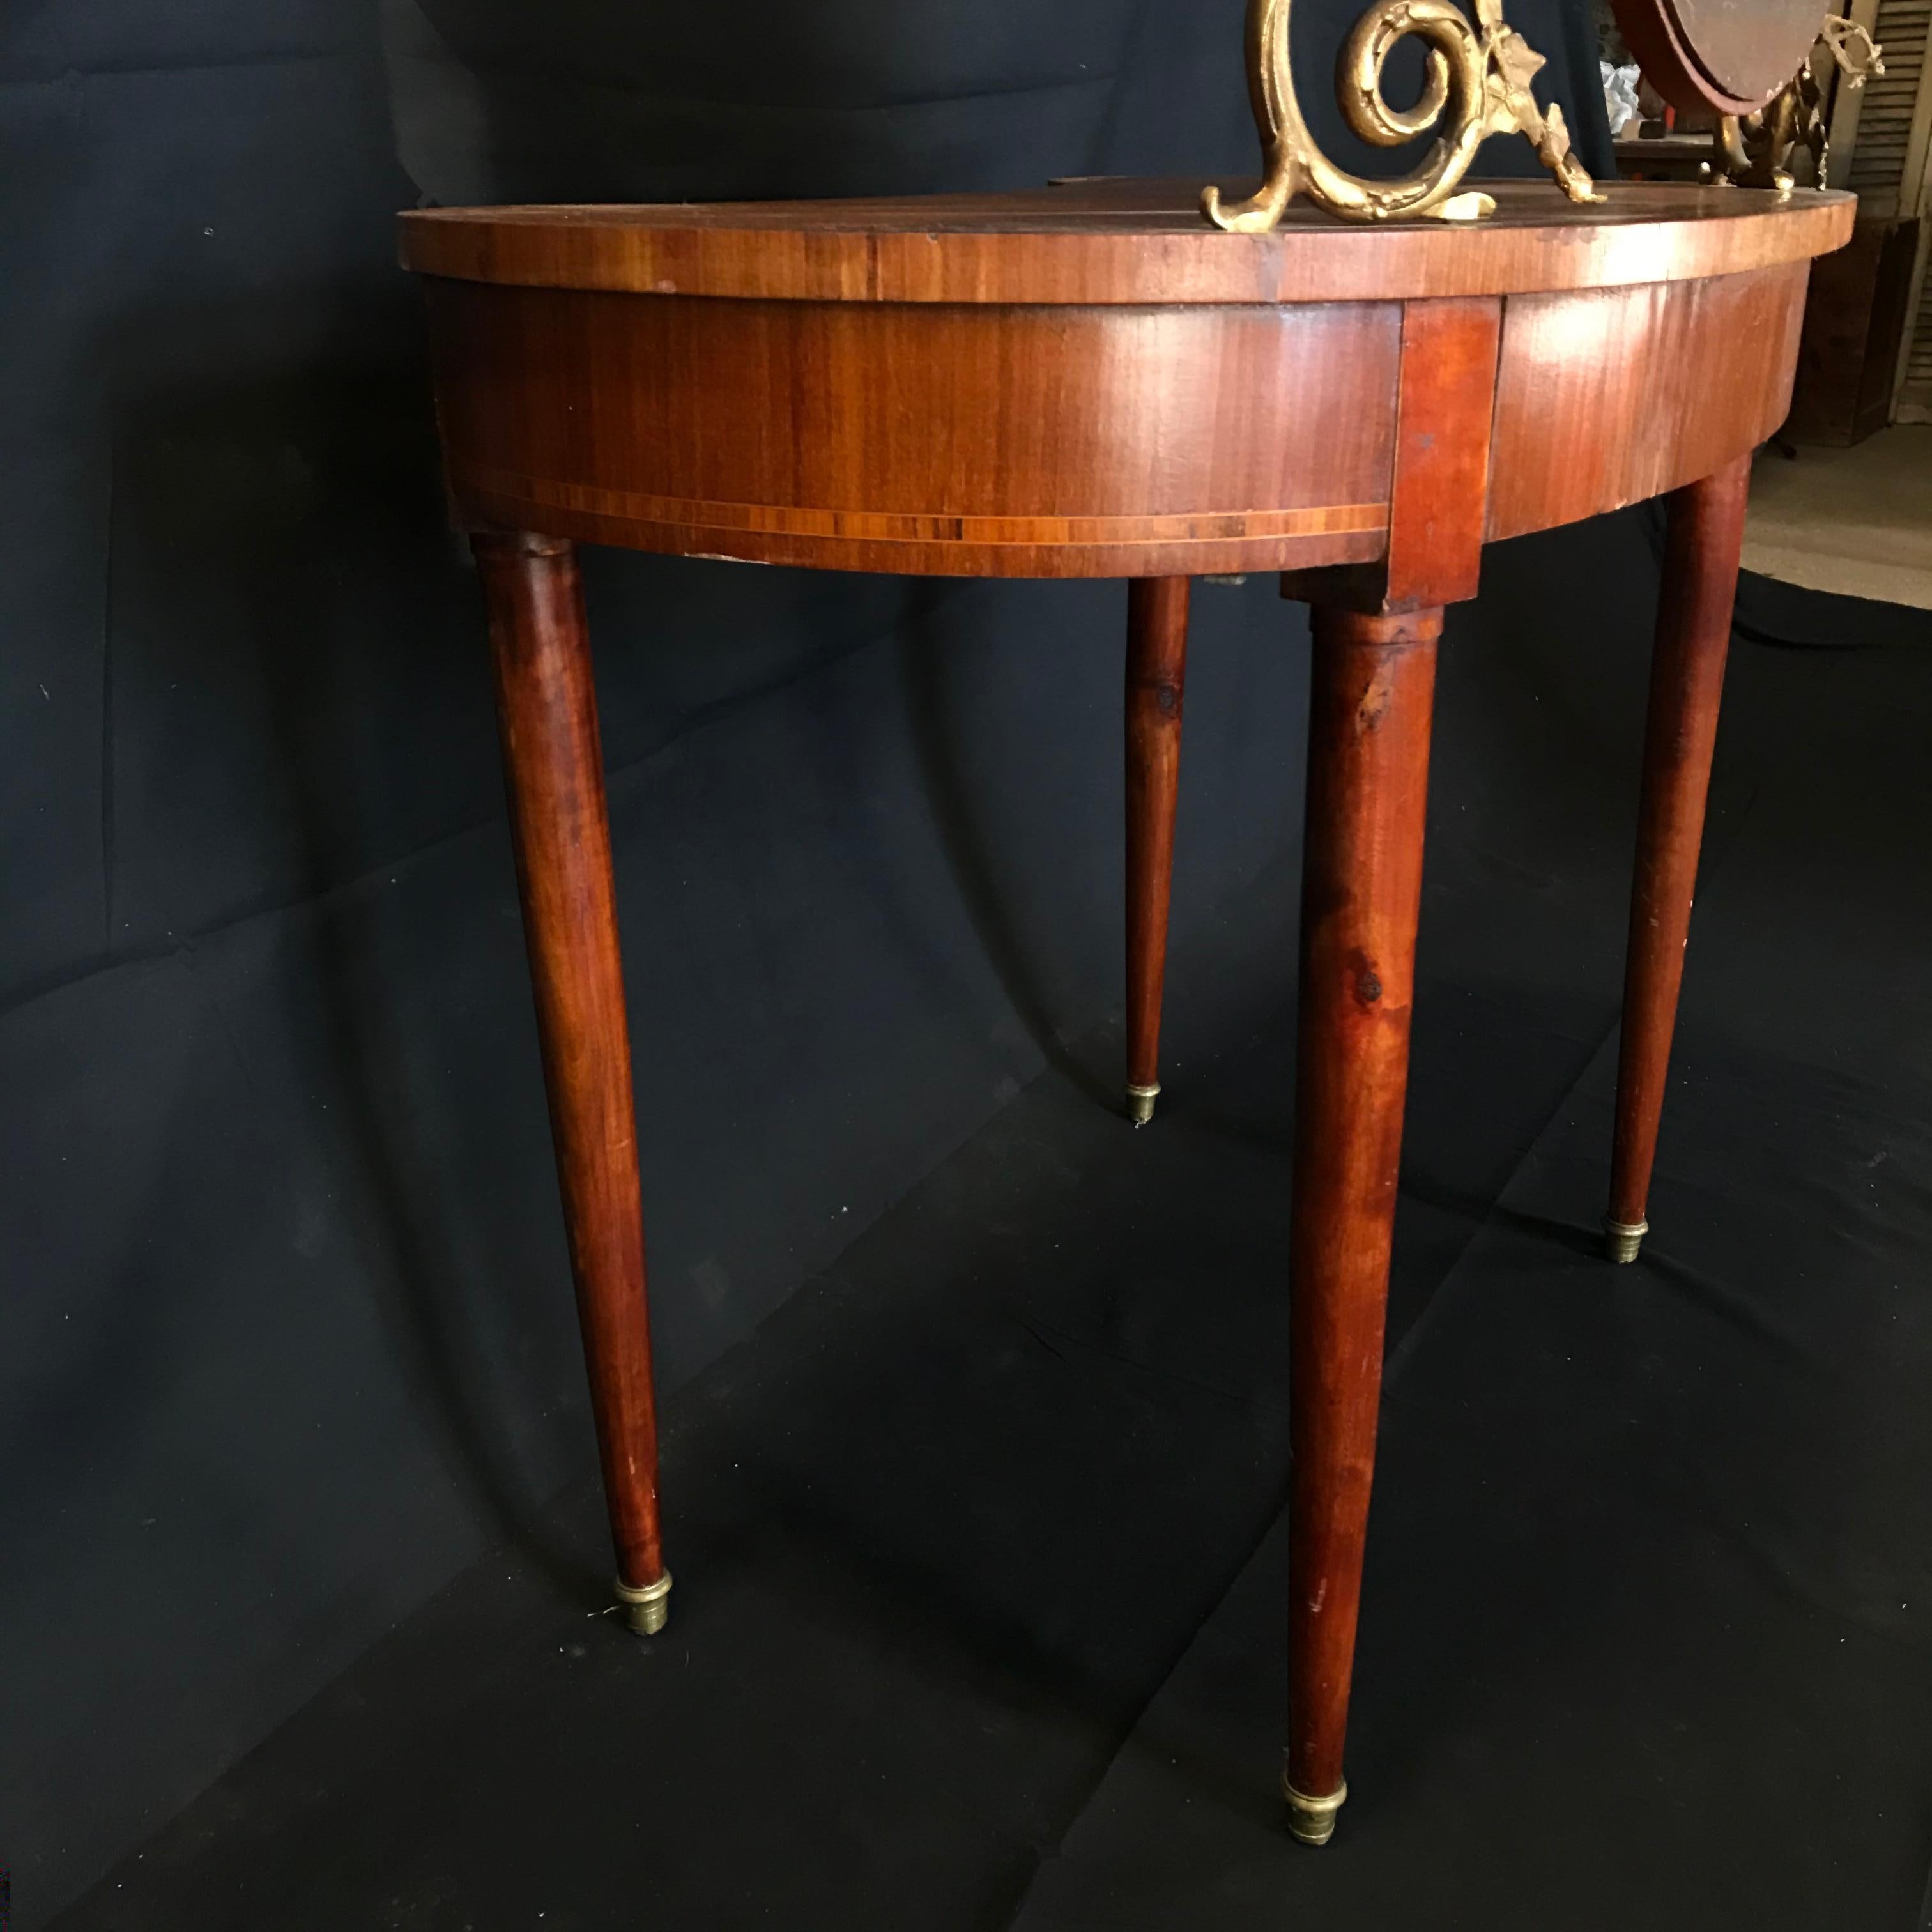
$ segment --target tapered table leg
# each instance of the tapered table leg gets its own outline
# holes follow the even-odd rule
[[[1318,608],[1315,610],[1304,884],[1291,1278],[1290,1730],[1284,1777],[1290,1830],[1305,1843],[1325,1843],[1346,1791],[1342,1760],[1378,1418],[1384,1320],[1406,1092],[1439,609],[1375,617]]]
[[[490,535],[472,540],[486,594],[512,828],[563,1209],[617,1568],[617,1591],[632,1628],[648,1634],[663,1628],[671,1580],[662,1560],[658,1520],[656,1438],[631,1063],[598,720],[581,590],[574,547],[566,541],[526,534]]]
[[[1150,1120],[1159,1092],[1158,1064],[1182,722],[1190,579],[1173,577],[1130,580],[1126,679],[1126,1094],[1129,1114],[1137,1126]]]
[[[1748,456],[1672,494],[1652,673],[1621,1041],[1610,1199],[1606,1222],[1608,1252],[1614,1261],[1634,1262],[1647,1227],[1646,1208],[1688,938],[1740,556],[1750,473]]]

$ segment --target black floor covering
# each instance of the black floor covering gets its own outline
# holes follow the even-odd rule
[[[669,1631],[643,1644],[596,1614],[597,1498],[574,1492],[533,1537],[460,1577],[66,1913],[62,1928],[1910,1928],[1920,1922],[1932,1850],[1932,1064],[1930,829],[1932,650],[1793,651],[1741,645],[1647,1249],[1631,1269],[1596,1258],[1614,1070],[1615,904],[1588,844],[1574,875],[1539,874],[1522,856],[1458,845],[1439,779],[1379,1477],[1349,1766],[1354,1794],[1326,1852],[1286,1841],[1274,1798],[1283,1692],[1284,1302],[1293,878],[1266,877],[1246,898],[1240,948],[1199,943],[1177,958],[1164,1112],[1133,1134],[1063,1070],[1042,1077],[670,1408],[665,1481],[678,1584]],[[1119,1042],[1102,1033],[1074,1057],[1111,1082]],[[1445,664],[1444,731],[1459,718],[1456,672]]]
[[[1924,1214],[1932,1125],[1862,1078],[1700,1040],[1687,1053],[1646,1262],[1610,1270],[1580,1238],[1597,1204],[1614,1088],[1614,1052],[1600,1054],[1399,1354],[1390,1376],[1348,1768],[1355,1792],[1328,1852],[1311,1856],[1284,1838],[1270,1786],[1279,1762],[1286,1538],[1279,1524],[1157,1696],[1019,1918],[1022,1931],[1312,1926],[1906,1928],[1917,1924],[1932,1839],[1932,1494],[1931,1304],[1894,1239]]]

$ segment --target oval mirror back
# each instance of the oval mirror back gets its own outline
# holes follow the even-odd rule
[[[1646,76],[1667,101],[1681,111],[1741,115],[1755,112],[1766,104],[1796,74],[1818,34],[1826,15],[1819,0],[1612,0],[1618,27]]]

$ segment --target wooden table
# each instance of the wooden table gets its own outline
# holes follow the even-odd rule
[[[1445,604],[1476,595],[1483,544],[1672,492],[1652,686],[1610,1202],[1612,1256],[1633,1260],[1640,1240],[1678,989],[1742,536],[1750,458],[1786,410],[1810,259],[1850,236],[1851,197],[1669,185],[1612,186],[1604,206],[1572,207],[1541,183],[1498,184],[1493,220],[1346,226],[1303,208],[1265,235],[1221,233],[1198,215],[1196,182],[1094,182],[1005,196],[828,203],[436,210],[402,216],[404,262],[425,278],[448,488],[485,586],[519,872],[558,1162],[622,1600],[640,1631],[662,1628],[666,1606],[631,1067],[596,709],[574,544],[587,541],[696,556],[895,573],[1130,579],[1126,685],[1130,1110],[1144,1118],[1154,1098],[1190,578],[1279,570],[1285,592],[1314,607],[1292,1254],[1291,1726],[1284,1781],[1295,1835],[1325,1840],[1337,1808],[1370,1484],[1408,1054],[1436,651]]]

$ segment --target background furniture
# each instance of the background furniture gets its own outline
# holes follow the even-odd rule
[[[1918,0],[1860,0],[1846,10],[1882,46],[1886,72],[1857,90],[1841,90],[1832,115],[1829,185],[1858,194],[1859,233],[1844,257],[1820,271],[1820,358],[1828,352],[1823,332],[1844,335],[1846,304],[1862,298],[1870,326],[1851,354],[1834,354],[1833,395],[1850,392],[1852,406],[1810,403],[1810,381],[1800,389],[1808,400],[1807,433],[1824,442],[1854,440],[1887,422],[1932,422],[1932,275],[1928,275],[1928,196],[1932,190],[1932,12]]]

